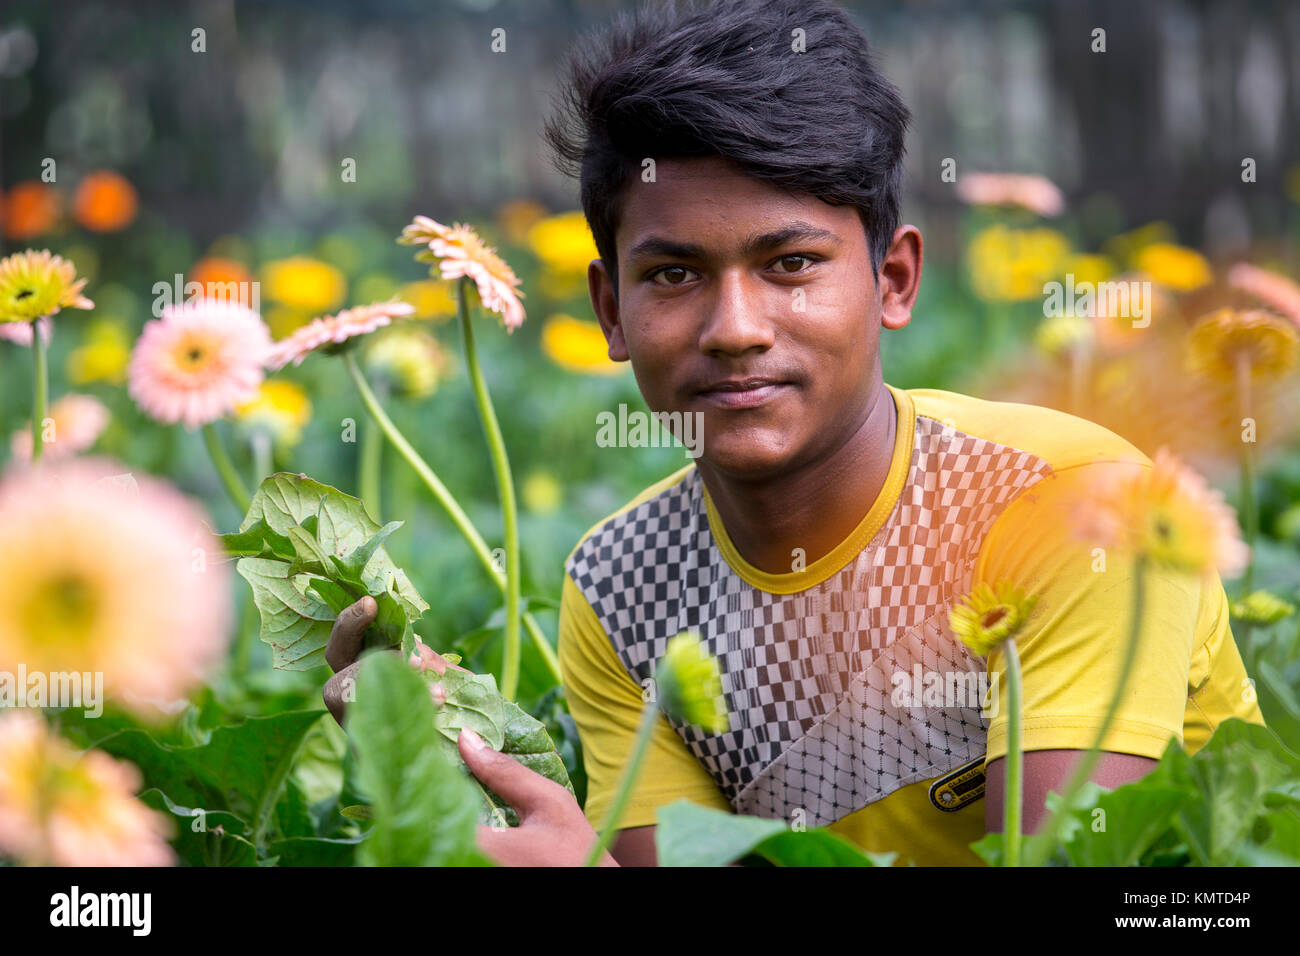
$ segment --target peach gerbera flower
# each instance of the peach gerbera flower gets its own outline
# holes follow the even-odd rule
[[[1295,321],[1300,322],[1300,285],[1286,276],[1243,262],[1233,266],[1228,272],[1227,281],[1230,286],[1254,296]]]
[[[50,434],[43,441],[45,458],[69,456],[90,448],[108,424],[110,417],[107,407],[93,396],[69,393],[54,402],[47,415],[52,423]],[[32,432],[30,422],[25,428],[14,433],[11,439],[11,449],[16,459],[30,460],[32,453]]]
[[[414,312],[414,307],[402,301],[388,301],[353,308],[314,319],[285,338],[275,343],[266,360],[267,366],[274,370],[282,368],[291,361],[296,367],[311,353],[319,348],[338,345],[354,338],[365,335],[390,324],[393,318],[409,316]]]
[[[512,332],[524,322],[525,312],[519,300],[525,295],[518,290],[520,280],[506,262],[498,256],[494,249],[486,245],[471,227],[459,223],[449,227],[423,216],[417,216],[403,231],[397,241],[402,244],[427,246],[414,257],[419,261],[438,263],[441,279],[469,278],[474,282],[484,307],[501,315],[507,331]]]
[[[1217,568],[1224,576],[1232,576],[1243,570],[1249,558],[1249,550],[1240,537],[1236,516],[1217,489],[1210,488],[1202,477],[1183,464],[1165,448],[1159,450],[1150,466],[1128,463],[1117,464],[1108,475],[1090,487],[1087,496],[1075,504],[1075,534],[1091,543],[1139,556],[1168,569],[1207,573]]]
[[[39,471],[15,469],[0,480],[0,670],[12,673],[23,663],[29,673],[71,671],[101,673],[105,695],[123,695],[123,704],[147,716],[156,713],[143,698],[173,700],[191,690],[225,654],[230,618],[229,569],[221,560],[222,546],[204,526],[205,512],[165,482],[139,475],[131,486],[101,480],[125,471],[109,462],[71,459],[51,462]]]
[[[87,279],[76,279],[75,264],[47,251],[26,250],[0,260],[0,323],[15,322],[32,322],[43,316],[50,316],[65,308],[92,309],[94,303],[80,294]]]
[[[23,864],[44,866],[164,866],[174,863],[174,855],[167,842],[173,828],[170,819],[146,806],[134,796],[143,784],[137,767],[96,750],[81,752],[51,731],[39,714],[22,709],[0,715],[0,853]]]
[[[128,372],[130,394],[145,412],[157,420],[169,424],[181,422],[191,429],[205,425],[232,411],[236,406],[255,397],[264,375],[263,363],[271,344],[268,330],[258,313],[238,303],[219,300],[197,299],[178,306],[164,307],[161,319],[148,322],[136,344]]]

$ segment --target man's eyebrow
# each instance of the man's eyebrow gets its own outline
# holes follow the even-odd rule
[[[829,242],[839,247],[843,242],[834,232],[802,221],[795,221],[780,229],[767,233],[752,235],[745,240],[741,250],[742,256],[747,256],[795,242]],[[644,258],[658,257],[696,260],[706,258],[705,250],[697,244],[680,242],[657,236],[652,236],[640,242],[628,252],[628,261],[632,262]]]

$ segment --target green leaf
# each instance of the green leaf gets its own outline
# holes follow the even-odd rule
[[[890,866],[896,857],[896,853],[868,854],[851,841],[827,829],[817,828],[804,831],[788,830],[769,837],[758,844],[752,851],[777,866],[825,867],[855,867]]]
[[[177,805],[162,791],[154,787],[141,793],[139,799],[151,808],[174,816],[175,834],[171,842],[179,857],[184,863],[193,866],[255,866],[257,862],[256,847],[242,835],[245,821],[230,813]]]
[[[681,799],[657,810],[655,838],[658,864],[662,866],[725,866],[749,854],[763,841],[787,830],[784,821],[737,815],[728,812],[704,807]]]
[[[267,850],[270,854],[279,857],[279,866],[326,866],[337,867],[354,865],[358,847],[362,842],[363,836],[340,838],[306,837],[291,837],[273,841]]]
[[[1186,788],[1166,786],[1141,780],[1101,794],[1092,810],[1085,808],[1073,812],[1081,824],[1064,848],[1071,863],[1080,866],[1135,866],[1142,858],[1144,853],[1168,830],[1177,811],[1192,796]],[[1102,810],[1105,816],[1093,814],[1093,810]]]
[[[206,744],[190,747],[171,747],[158,743],[144,730],[121,731],[98,742],[97,746],[113,756],[130,761],[139,768],[148,786],[160,789],[171,800],[188,807],[203,809],[207,813],[228,812],[241,820],[243,835],[261,849],[268,835],[277,803],[307,732],[326,712],[322,710],[284,712],[270,717],[252,717],[238,724],[215,728]]]
[[[382,544],[402,523],[396,522],[380,527],[366,511],[362,501],[302,475],[280,473],[263,480],[238,531],[222,537],[229,552],[240,559],[236,568],[252,587],[261,618],[261,640],[273,648],[273,667],[302,671],[320,666],[334,619],[341,610],[367,594],[377,600],[380,613],[365,635],[364,648],[402,645],[407,652],[414,648],[414,624],[429,607],[402,571],[393,564]]]
[[[349,706],[346,727],[358,753],[358,782],[369,797],[374,822],[358,856],[364,865],[395,866],[457,865],[482,860],[475,846],[480,801],[471,782],[440,751],[441,735],[435,725],[434,707],[425,682],[403,661],[388,653],[372,653],[359,671],[356,701]]]
[[[462,729],[468,727],[480,735],[492,748],[508,755],[525,766],[560,784],[573,793],[573,788],[566,769],[544,725],[512,702],[501,697],[493,676],[448,669],[442,676],[430,671],[422,672],[429,687],[440,686],[447,702],[435,708],[435,724],[440,734],[439,745],[443,754],[469,774],[460,756],[457,740]],[[478,783],[481,794],[481,822],[490,823],[497,818],[493,811],[499,809],[510,827],[518,824],[517,815],[500,796]]]

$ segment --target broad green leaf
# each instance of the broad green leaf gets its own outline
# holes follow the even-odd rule
[[[765,840],[787,830],[784,821],[737,815],[728,812],[704,807],[682,799],[657,810],[655,838],[658,864],[662,866],[725,866],[747,855]]]
[[[893,853],[869,854],[847,839],[825,828],[816,828],[803,831],[787,830],[769,837],[754,847],[753,852],[777,866],[826,867],[855,867],[890,866],[897,855]]]
[[[349,707],[346,727],[358,753],[358,782],[367,793],[374,821],[358,856],[364,865],[457,865],[482,860],[475,843],[479,814],[479,797],[470,781],[440,751],[441,735],[435,725],[435,709],[425,681],[394,654],[372,653],[359,671],[356,701]]]
[[[1259,705],[1267,724],[1290,749],[1300,752],[1300,705],[1295,692],[1288,684],[1280,672],[1268,661],[1260,661],[1257,668],[1256,687]]]
[[[252,587],[262,621],[261,639],[273,648],[273,665],[280,669],[303,670],[320,666],[333,621],[341,610],[367,594],[378,600],[379,614],[367,632],[364,647],[401,645],[408,652],[414,648],[414,624],[428,607],[402,570],[395,566],[381,544],[402,524],[395,521],[381,528],[365,510],[362,501],[304,476],[280,473],[263,480],[238,531],[222,538],[231,554],[240,558],[237,568]]]
[[[1179,807],[1192,797],[1186,788],[1166,786],[1141,780],[1100,794],[1093,809],[1083,808],[1073,812],[1081,824],[1064,848],[1071,864],[1082,866],[1135,866],[1148,849],[1168,830]]]
[[[307,590],[309,579],[307,575],[289,576],[290,563],[262,558],[243,558],[237,562],[236,571],[250,583],[262,623],[260,639],[272,647],[275,667],[292,670],[308,670],[325,664],[324,651],[337,614],[316,595]]]
[[[230,813],[183,806],[175,803],[162,791],[154,787],[141,793],[139,799],[149,807],[174,817],[174,834],[171,843],[181,861],[189,866],[255,866],[257,862],[256,847],[243,836],[244,821]]]
[[[358,846],[362,843],[363,837],[354,836],[345,838],[293,837],[273,841],[268,848],[268,854],[278,857],[279,866],[354,866]]]
[[[113,756],[128,760],[139,768],[148,787],[157,787],[171,800],[182,806],[231,813],[243,823],[242,835],[260,847],[269,834],[277,802],[309,728],[325,714],[324,710],[286,712],[267,717],[251,717],[238,724],[215,728],[206,744],[190,747],[171,747],[158,743],[144,730],[121,731],[98,742],[98,747]]]

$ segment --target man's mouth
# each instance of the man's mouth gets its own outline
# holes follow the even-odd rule
[[[700,390],[699,394],[706,401],[724,409],[745,409],[759,407],[773,400],[791,387],[791,383],[767,378],[724,379],[713,383]]]

